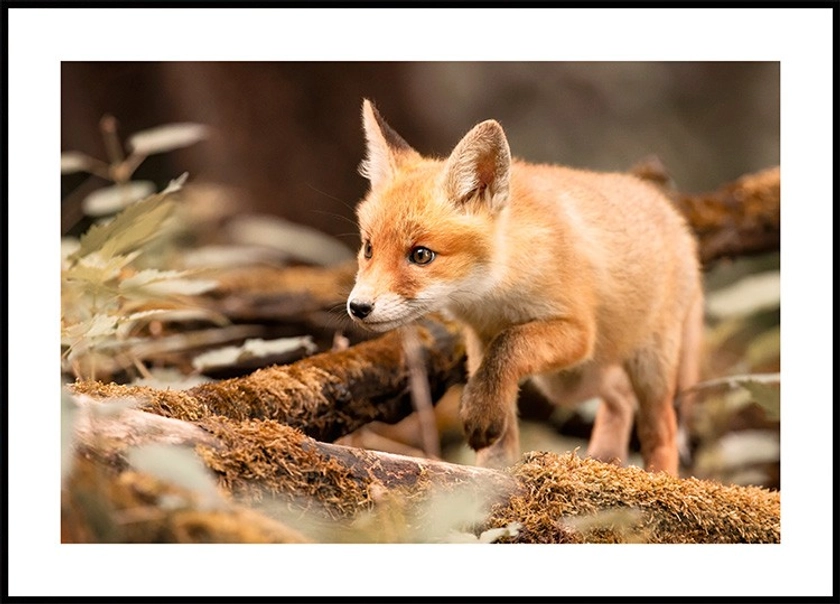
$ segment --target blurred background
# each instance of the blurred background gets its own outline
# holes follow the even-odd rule
[[[682,192],[708,191],[745,173],[779,164],[779,63],[762,62],[565,62],[358,62],[354,63],[196,62],[62,63],[61,150],[76,150],[101,159],[106,155],[98,123],[105,113],[115,116],[121,136],[172,122],[199,122],[212,128],[212,137],[196,145],[147,158],[134,177],[155,181],[161,186],[185,170],[193,182],[213,182],[237,188],[241,207],[280,216],[335,235],[348,233],[348,225],[334,216],[353,217],[353,207],[365,191],[366,182],[356,171],[364,153],[360,111],[362,97],[372,98],[387,121],[420,153],[446,155],[471,125],[488,118],[498,119],[505,129],[514,155],[535,162],[550,162],[603,170],[625,170],[650,154],[658,156]],[[86,177],[78,173],[63,177],[63,195],[77,189]],[[70,208],[65,208],[64,233],[73,227]],[[343,240],[353,249],[357,244],[352,235]]]
[[[523,159],[600,170],[624,171],[651,156],[658,156],[680,193],[702,193],[780,162],[780,70],[777,62],[334,62],[62,62],[61,149],[113,163],[114,148],[102,134],[102,116],[114,116],[119,140],[168,124],[191,122],[207,126],[207,136],[147,156],[129,178],[153,183],[158,191],[184,171],[206,207],[210,191],[221,191],[234,208],[225,219],[267,214],[328,236],[303,240],[280,228],[267,236],[295,263],[330,264],[353,258],[359,242],[354,220],[354,208],[368,185],[356,170],[365,153],[360,112],[363,97],[372,99],[391,126],[422,154],[446,156],[466,131],[482,119],[495,118],[505,128],[513,154]],[[716,263],[706,274],[706,353],[704,379],[713,381],[694,395],[698,417],[690,429],[692,457],[683,461],[686,474],[779,488],[779,254],[771,253]],[[525,389],[523,450],[567,450],[585,446],[595,406],[571,414],[553,409]],[[62,166],[62,236],[77,237],[99,218],[84,209],[85,200],[109,179]],[[438,408],[438,425],[445,459],[470,463],[472,453],[465,447],[457,419],[457,392]],[[347,443],[375,448],[393,438],[417,450],[416,427],[409,423],[399,432],[378,426],[374,439],[350,439]],[[356,341],[344,322],[326,322],[317,342],[320,351],[345,335]],[[270,222],[260,218],[239,234],[236,243],[258,243],[260,223]],[[211,228],[199,228],[191,244],[212,244]],[[311,244],[306,259],[294,253]],[[312,335],[314,331],[286,332],[282,335]]]

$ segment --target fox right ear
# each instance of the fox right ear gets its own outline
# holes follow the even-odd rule
[[[374,106],[368,99],[364,99],[362,109],[363,125],[367,146],[367,152],[366,159],[359,165],[359,172],[371,182],[371,188],[375,188],[380,184],[392,178],[401,162],[409,155],[417,154],[407,142],[386,123]]]
[[[507,139],[499,123],[494,120],[487,120],[477,125],[462,138],[446,161],[444,172],[444,185],[450,198],[461,205],[472,200],[492,210],[498,210],[505,205],[509,192],[510,169],[511,157]]]

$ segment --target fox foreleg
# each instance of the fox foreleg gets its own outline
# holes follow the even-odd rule
[[[591,356],[594,344],[594,329],[583,322],[565,318],[546,321],[537,321],[516,325],[502,331],[491,340],[484,350],[482,360],[471,376],[462,395],[460,413],[469,445],[476,450],[478,466],[504,467],[514,462],[519,456],[519,444],[516,411],[516,400],[520,381],[533,374],[568,368],[586,360]]]

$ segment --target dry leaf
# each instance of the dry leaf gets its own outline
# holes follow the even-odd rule
[[[206,503],[217,505],[223,502],[217,490],[215,480],[205,465],[191,448],[173,445],[151,444],[130,448],[127,456],[129,464],[138,470],[152,475],[160,479],[193,492],[203,497]]]
[[[67,174],[82,171],[87,171],[94,160],[88,156],[80,152],[75,151],[61,152],[61,174]]]
[[[171,190],[169,186],[164,191],[130,205],[107,223],[94,225],[81,237],[79,250],[70,258],[75,260],[98,250],[105,257],[115,256],[137,248],[150,241],[159,233],[164,220],[170,216],[174,208],[174,203],[167,198]]]
[[[282,251],[289,256],[312,264],[328,266],[349,260],[355,257],[355,253],[333,238],[315,229],[270,216],[258,215],[250,215],[236,218],[229,224],[229,230],[234,241],[244,244],[259,245]]]
[[[189,273],[181,271],[159,271],[155,269],[149,269],[138,272],[134,275],[123,280],[119,287],[121,293],[125,295],[176,295],[198,295],[214,289],[218,284],[214,281],[188,278]]]
[[[131,181],[123,184],[117,184],[101,188],[94,191],[85,198],[82,203],[83,212],[88,216],[95,217],[111,215],[144,198],[154,193],[155,189],[154,183],[150,181]]]
[[[780,306],[780,273],[776,271],[769,271],[745,277],[730,286],[709,294],[706,299],[707,310],[710,315],[720,318],[746,315],[761,310]]]
[[[274,340],[248,339],[240,346],[227,346],[198,355],[192,359],[192,366],[200,371],[205,371],[223,367],[234,366],[249,360],[279,356],[293,353],[297,356],[302,356],[314,353],[317,349],[310,335],[301,337],[283,338]]]
[[[201,124],[184,122],[164,125],[138,132],[127,139],[127,146],[133,153],[141,155],[150,155],[169,151],[174,149],[186,147],[207,138],[210,129]]]

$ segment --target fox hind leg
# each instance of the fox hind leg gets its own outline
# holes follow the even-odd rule
[[[680,455],[687,465],[691,463],[690,440],[690,430],[693,420],[693,405],[694,397],[692,393],[685,394],[685,391],[695,385],[700,380],[700,360],[702,352],[704,323],[702,290],[698,287],[698,291],[692,303],[683,328],[683,335],[681,345],[677,392],[679,399],[679,418],[678,441]]]
[[[626,463],[629,455],[629,443],[633,427],[636,401],[631,384],[624,369],[618,365],[610,365],[601,371],[598,393],[601,399],[596,415],[587,451],[587,456],[606,462]]]
[[[674,400],[677,380],[679,337],[656,338],[657,342],[638,350],[626,365],[626,369],[638,401],[637,431],[641,447],[642,456],[646,469],[652,471],[665,471],[674,476],[678,476],[679,462],[677,442],[677,422]]]

